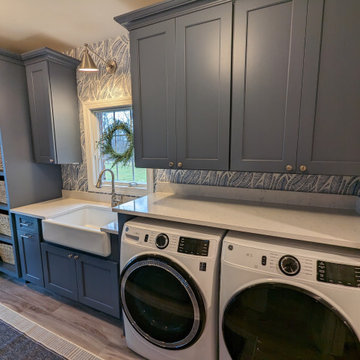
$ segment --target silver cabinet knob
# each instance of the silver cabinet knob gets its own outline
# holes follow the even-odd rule
[[[74,260],[76,260],[80,258],[78,257],[80,256],[76,255],[74,256]]]
[[[49,161],[50,163],[54,163],[54,159],[51,159],[50,157]]]

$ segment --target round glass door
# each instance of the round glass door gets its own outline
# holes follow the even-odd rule
[[[124,269],[121,279],[121,300],[124,311],[129,321],[139,334],[152,343],[163,348],[176,349],[187,347],[196,341],[199,336],[204,325],[205,317],[205,312],[202,298],[196,286],[190,278],[180,267],[161,257],[140,258],[130,264]]]
[[[357,336],[342,316],[333,308],[317,296],[300,288],[283,284],[264,283],[245,289],[234,296],[225,309],[222,326],[224,339],[229,353],[233,359],[240,360],[354,360],[360,360],[360,345]]]

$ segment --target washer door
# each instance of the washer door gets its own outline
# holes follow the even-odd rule
[[[168,349],[178,349],[187,347],[196,341],[200,335],[205,323],[205,311],[203,301],[198,288],[185,271],[168,259],[158,256],[139,257],[126,266],[122,273],[120,286],[121,290],[121,298],[123,309],[129,321],[139,334],[152,343],[160,347]]]
[[[263,283],[245,289],[234,296],[225,308],[222,327],[225,344],[232,359],[243,360],[354,360],[360,360],[360,345],[357,336],[342,316],[331,306],[316,295],[298,287],[277,283]]]

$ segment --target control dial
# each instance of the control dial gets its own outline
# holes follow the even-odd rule
[[[157,248],[161,249],[165,249],[168,245],[169,243],[169,239],[167,235],[162,233],[163,234],[159,234],[156,238],[155,243],[157,247]]]
[[[285,275],[289,276],[293,276],[297,275],[300,271],[301,267],[300,263],[294,256],[288,255],[284,255],[286,256],[281,257],[279,261],[279,265],[280,269]]]

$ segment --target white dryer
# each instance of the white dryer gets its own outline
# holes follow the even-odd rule
[[[221,241],[224,235],[222,230],[141,218],[137,218],[124,224],[121,241],[120,278],[120,290],[126,341],[129,348],[148,359],[152,360],[173,359],[199,360],[201,358],[209,360],[217,359],[218,353],[218,290]]]
[[[219,321],[220,360],[360,360],[360,250],[346,249],[283,239],[264,237],[241,233],[229,232],[224,239],[221,266]]]

